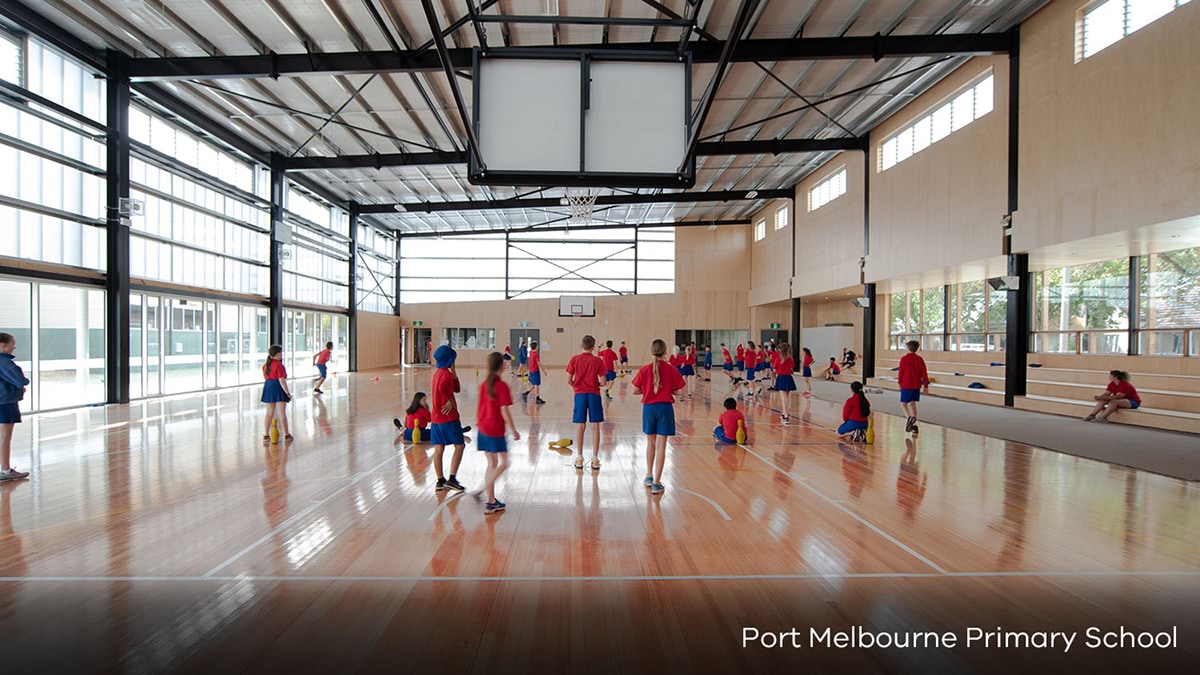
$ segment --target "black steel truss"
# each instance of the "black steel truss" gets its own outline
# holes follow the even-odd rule
[[[130,60],[131,78],[135,81],[158,80],[277,77],[385,72],[442,71],[443,66],[436,50],[413,50],[252,55],[243,56],[136,58]],[[1012,38],[1006,33],[906,35],[760,39],[740,40],[730,59],[732,63],[772,61],[839,59],[873,59],[924,56],[1006,54],[1011,50]],[[560,46],[556,49],[596,52],[629,50],[649,53],[676,54],[679,46],[673,41],[656,42],[592,44]],[[693,63],[718,63],[726,42],[705,40],[690,45]],[[452,48],[446,51],[452,69],[471,69],[473,49]]]
[[[688,221],[618,224],[595,224],[566,226],[494,228],[437,232],[424,231],[413,233],[397,232],[397,238],[403,239],[439,238],[457,236],[467,236],[487,234],[500,234],[523,235],[531,233],[554,232],[581,232],[597,230],[629,229],[638,230],[643,229],[701,227],[716,227],[748,225],[752,222],[749,218],[703,221]],[[592,241],[584,239],[572,239],[569,243],[593,243]],[[602,240],[598,243],[611,243],[610,240]],[[525,239],[516,239],[513,241],[530,241]]]
[[[360,206],[360,214],[385,214],[399,211],[406,212],[427,213],[439,211],[469,211],[560,207],[564,205],[559,197],[542,198],[483,200],[468,200],[449,202],[419,202],[375,204],[364,204]],[[604,205],[716,202],[763,199],[788,199],[793,197],[793,189],[777,189],[776,190],[684,192],[652,194],[625,194],[603,195],[597,197],[595,204],[599,206]]]

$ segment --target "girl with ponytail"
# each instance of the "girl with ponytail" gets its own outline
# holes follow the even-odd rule
[[[845,402],[843,409],[843,422],[837,431],[840,439],[856,442],[866,442],[866,431],[869,425],[868,420],[871,410],[869,402],[863,391],[863,384],[859,381],[855,381],[851,383],[852,396]]]
[[[643,404],[643,431],[647,438],[647,472],[643,483],[654,494],[661,494],[665,489],[661,481],[665,460],[667,437],[675,435],[674,393],[684,389],[685,383],[678,369],[664,361],[667,351],[666,342],[657,338],[651,345],[652,360],[638,371],[632,382],[634,393],[641,395]]]
[[[264,426],[264,442],[270,442],[270,432],[273,420],[279,419],[285,442],[291,442],[295,439],[290,433],[287,416],[287,403],[291,401],[291,396],[287,386],[287,374],[286,369],[282,362],[282,347],[278,345],[273,345],[269,348],[266,361],[262,367],[265,383],[261,400],[266,406],[266,412]]]
[[[478,398],[477,413],[479,435],[477,448],[485,453],[488,465],[485,474],[485,488],[487,499],[484,509],[485,516],[504,510],[507,506],[496,497],[495,486],[497,479],[508,469],[507,450],[505,435],[506,427],[510,430],[514,441],[520,440],[520,434],[515,428],[509,409],[513,402],[511,392],[502,376],[507,363],[500,352],[491,352],[487,358],[487,376],[480,386]],[[477,500],[481,499],[483,491],[473,493]]]

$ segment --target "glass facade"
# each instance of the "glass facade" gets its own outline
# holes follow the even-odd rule
[[[349,214],[344,210],[333,206],[288,183],[285,198],[285,219],[290,230],[291,243],[284,246],[283,274],[283,294],[285,301],[347,309],[349,305],[349,263],[350,259]]]
[[[893,293],[887,303],[889,334],[888,350],[903,350],[908,340],[918,340],[924,350],[977,351],[997,352],[1005,349],[1007,293],[1003,291],[993,291],[983,279],[964,283]]]

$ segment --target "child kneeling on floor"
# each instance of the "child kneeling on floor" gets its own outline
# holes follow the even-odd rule
[[[735,398],[729,397],[724,400],[725,411],[720,415],[718,425],[713,428],[713,436],[720,442],[732,444],[738,443],[737,436],[739,425],[745,431],[745,418],[742,412],[737,409],[737,402]]]
[[[866,442],[866,433],[869,426],[868,418],[871,412],[870,404],[863,391],[863,383],[854,380],[851,384],[852,396],[846,400],[843,409],[843,422],[839,427],[837,431],[839,439],[848,440],[855,442]]]

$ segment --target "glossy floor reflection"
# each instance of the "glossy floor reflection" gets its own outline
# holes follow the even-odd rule
[[[560,370],[547,373],[543,406],[517,404],[513,414],[524,438],[510,445],[511,468],[499,487],[508,511],[488,517],[470,496],[435,492],[430,448],[399,443],[391,422],[417,389],[428,389],[428,369],[337,376],[319,399],[302,392],[292,406],[294,445],[263,446],[258,387],[28,417],[16,430],[14,462],[33,471],[33,481],[0,485],[0,639],[22,645],[4,664],[74,672],[117,670],[384,670],[438,663],[443,670],[488,672],[751,669],[770,666],[910,670],[975,668],[1002,673],[1040,652],[984,653],[759,652],[740,649],[741,627],[844,626],[958,630],[980,624],[1039,631],[1087,621],[1159,630],[1176,623],[1194,639],[1200,578],[1200,497],[1195,484],[930,425],[913,439],[898,419],[880,416],[875,445],[837,443],[840,404],[793,397],[793,425],[783,428],[769,406],[743,403],[751,433],[745,447],[719,446],[710,437],[725,391],[699,382],[693,399],[677,404],[679,434],[669,446],[664,495],[653,498],[643,486],[644,438],[640,433],[640,403],[621,378],[602,427],[602,471],[578,473],[546,444],[572,434],[569,391]],[[485,461],[470,445],[459,477],[470,489],[481,483]],[[1144,653],[1113,651],[1071,655],[1103,669]],[[1154,655],[1170,666],[1197,658],[1197,642],[1181,638],[1180,649]],[[464,368],[464,419],[473,424],[476,374]]]

